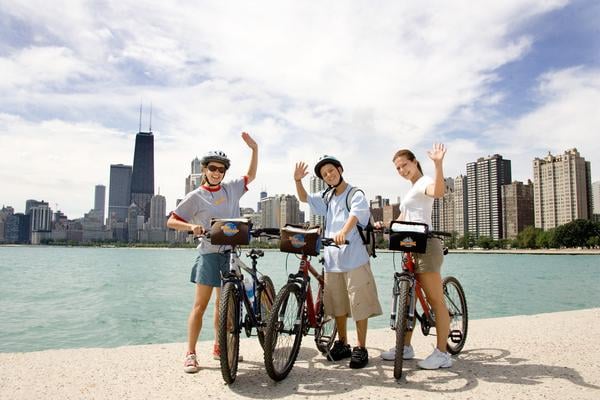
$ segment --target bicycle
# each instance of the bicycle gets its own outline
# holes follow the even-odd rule
[[[325,315],[323,301],[324,280],[323,275],[318,273],[310,262],[310,255],[302,254],[297,273],[289,275],[287,282],[279,291],[267,322],[265,337],[264,357],[265,365],[268,374],[274,381],[280,381],[286,378],[291,371],[298,355],[303,336],[307,335],[310,329],[314,330],[315,342],[318,350],[323,354],[329,354],[334,342],[337,332],[335,318]],[[314,302],[310,283],[309,273],[313,275],[319,283],[316,302]],[[324,246],[332,245],[336,246],[333,240],[324,237],[321,241]]]
[[[398,272],[394,263],[394,276],[390,322],[391,327],[396,333],[396,353],[394,365],[394,376],[398,381],[402,376],[404,339],[407,331],[413,331],[417,319],[421,326],[421,331],[425,336],[429,335],[431,327],[435,327],[435,315],[427,300],[424,292],[417,279],[414,271],[415,265],[414,253],[424,253],[427,239],[434,238],[441,240],[451,235],[445,232],[427,230],[427,225],[402,221],[391,221],[389,250],[404,252],[402,260],[402,271]],[[468,313],[465,293],[458,279],[452,276],[448,276],[443,279],[444,299],[450,315],[450,329],[447,344],[447,351],[453,355],[458,354],[464,346],[467,337],[468,321]],[[417,299],[421,310],[417,310]],[[448,251],[444,247],[444,256]]]
[[[211,232],[206,234],[213,244],[227,244],[233,247],[229,251],[229,272],[222,274],[222,279],[219,312],[219,328],[218,339],[220,350],[220,365],[223,378],[226,383],[230,384],[234,382],[237,376],[239,357],[239,348],[240,334],[243,328],[248,338],[252,335],[252,330],[256,328],[259,343],[264,347],[264,332],[265,322],[271,309],[275,296],[274,286],[269,276],[261,274],[260,278],[257,268],[258,258],[264,257],[264,251],[259,249],[252,249],[247,252],[246,256],[252,260],[250,269],[240,260],[241,250],[236,246],[249,243],[249,236],[273,238],[279,237],[279,229],[247,229],[242,226],[235,225],[243,219],[231,219],[229,220],[215,220],[215,222],[222,222],[225,236],[234,237],[239,229],[243,233],[241,241],[222,239],[215,243],[214,230],[211,226]],[[244,276],[242,270],[249,275],[253,296],[250,300],[248,293]],[[247,230],[248,236],[244,235]]]

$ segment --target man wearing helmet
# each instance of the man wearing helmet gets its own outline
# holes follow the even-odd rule
[[[327,246],[324,251],[325,265],[325,281],[324,300],[325,312],[335,317],[338,330],[338,339],[327,358],[331,361],[335,361],[350,357],[350,368],[362,368],[368,364],[368,353],[366,347],[366,341],[368,318],[382,314],[374,278],[370,268],[369,256],[357,228],[357,224],[366,225],[370,216],[369,206],[363,191],[357,191],[351,199],[347,199],[351,186],[342,178],[343,168],[341,162],[335,157],[327,155],[320,157],[314,168],[315,175],[324,180],[329,187],[325,193],[307,194],[301,179],[308,174],[306,162],[296,163],[294,174],[299,201],[308,202],[312,213],[325,216],[324,236],[333,238],[339,247]],[[347,317],[353,317],[356,323],[357,337],[357,346],[350,350],[350,346],[347,342]]]
[[[247,185],[255,179],[257,168],[258,151],[256,143],[247,132],[243,132],[241,137],[252,152],[250,164],[246,176],[223,183],[225,175],[231,164],[229,159],[223,151],[210,151],[201,160],[203,177],[201,185],[187,195],[171,213],[167,223],[168,228],[184,231],[193,231],[194,235],[200,235],[210,228],[210,219],[215,218],[235,218],[240,216],[239,199],[248,190]],[[184,364],[184,372],[194,373],[199,370],[195,349],[202,325],[203,316],[214,288],[216,288],[215,310],[219,308],[221,272],[228,272],[228,256],[218,251],[220,246],[212,245],[209,240],[202,238],[198,247],[199,253],[192,270],[191,281],[196,284],[194,304],[188,319],[188,350]],[[215,330],[215,342],[213,350],[213,357],[220,358],[220,349],[216,342],[218,335],[218,312],[215,311],[214,326]]]

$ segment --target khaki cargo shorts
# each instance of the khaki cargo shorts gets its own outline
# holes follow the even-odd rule
[[[325,314],[337,317],[343,316],[352,317],[356,321],[358,321],[377,316],[382,314],[382,310],[378,298],[376,284],[369,263],[365,264],[348,272],[325,272],[324,300]]]

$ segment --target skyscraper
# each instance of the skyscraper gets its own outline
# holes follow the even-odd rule
[[[95,185],[95,195],[94,208],[98,213],[101,222],[104,224],[105,220],[105,207],[106,187],[103,185]]]
[[[149,221],[150,229],[162,230],[166,229],[166,200],[164,196],[158,194],[153,196],[151,200],[151,213]]]
[[[434,199],[432,214],[432,229],[434,230],[443,231],[451,233],[455,231],[454,222],[455,222],[454,211],[454,179],[450,178],[445,178],[445,191],[443,197]]]
[[[193,190],[197,189],[201,185],[202,177],[202,166],[200,160],[196,157],[191,163],[191,170],[190,175],[186,178],[185,191],[186,195]]]
[[[525,227],[534,225],[534,210],[533,185],[531,181],[526,184],[516,181],[515,182],[502,186],[503,229],[503,238],[508,239],[514,239]]]
[[[595,221],[600,222],[600,181],[597,181],[592,184],[592,201],[593,205],[592,207],[592,211],[594,218]]]
[[[589,219],[592,215],[592,203],[591,170],[590,162],[581,157],[577,149],[573,148],[560,155],[554,156],[550,153],[543,159],[535,158],[533,162],[534,190],[535,226],[544,230],[551,229],[577,219]]]
[[[503,159],[502,155],[497,154],[484,158],[480,158],[475,162],[467,163],[467,216],[468,232],[476,237],[486,236],[496,240],[503,238],[502,225],[501,186],[511,182],[511,161]]]
[[[462,175],[459,176],[454,179],[454,229],[459,237],[463,237],[468,230],[468,221],[467,198],[468,195],[467,190],[467,177]]]
[[[311,194],[318,193],[325,190],[327,186],[323,180],[314,175],[310,177],[310,186],[309,191]],[[309,215],[309,222],[311,226],[320,226],[324,229],[324,217],[322,216],[313,214],[312,210],[310,210]]]
[[[131,182],[132,167],[128,165],[118,164],[112,164],[110,168],[109,197],[109,207],[108,211],[109,215],[109,220],[117,222],[125,222],[128,214],[128,208],[130,204]]]
[[[267,197],[267,193],[265,189],[261,190],[260,195],[259,201],[257,205],[257,212],[261,212],[261,203],[263,199]]]
[[[154,193],[154,145],[152,132],[140,132],[136,135],[133,166],[131,180],[131,194],[130,201],[135,203],[142,211],[147,220],[150,215],[150,201]]]

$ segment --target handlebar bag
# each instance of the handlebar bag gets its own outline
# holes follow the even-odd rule
[[[251,224],[249,220],[244,218],[236,218],[234,219],[212,219],[211,221],[210,240],[212,245],[246,245],[250,243],[250,232]]]
[[[288,253],[302,254],[309,256],[315,256],[319,255],[321,245],[320,228],[315,228],[305,229],[291,225],[287,225],[281,229],[280,251]]]
[[[402,221],[392,221],[390,227],[389,250],[418,253],[425,253],[427,244],[428,232],[428,225],[422,223]]]

